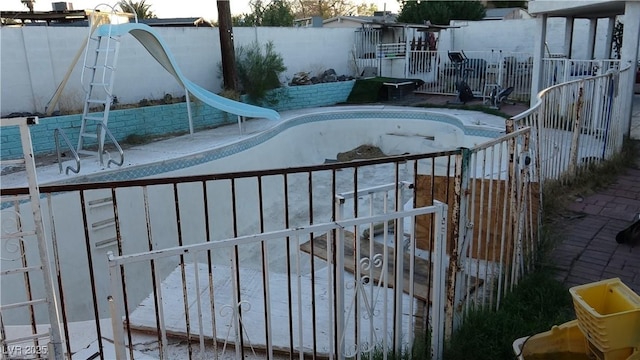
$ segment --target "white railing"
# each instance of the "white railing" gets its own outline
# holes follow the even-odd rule
[[[506,88],[511,87],[515,88],[509,98],[521,101],[528,101],[531,82],[532,59],[530,54],[522,53],[510,53],[499,51],[471,51],[465,53],[467,60],[462,67],[467,70],[466,75],[466,80],[476,97],[486,98],[494,87]],[[420,78],[426,82],[418,92],[434,94],[455,95],[457,91],[455,85],[459,77],[456,65],[450,61],[447,52],[437,51],[411,50],[409,54],[409,63],[405,77],[412,78]]]
[[[385,43],[383,44],[378,44],[376,50],[376,57],[381,58],[390,58],[405,57],[407,51],[405,43]]]
[[[515,128],[532,127],[533,131],[532,147],[536,156],[538,176],[542,180],[565,180],[577,175],[580,171],[608,159],[620,152],[627,123],[619,120],[627,117],[629,106],[628,96],[619,90],[624,88],[620,81],[622,72],[631,71],[627,68],[621,71],[612,68],[605,74],[571,81],[549,87],[539,93],[537,102],[532,108],[512,118],[515,122]]]
[[[591,60],[586,60],[559,58],[544,58],[542,61],[543,77],[542,88],[547,88],[562,83],[568,82],[573,80],[591,77],[604,74],[611,69],[619,69],[620,61],[611,59]]]
[[[103,341],[101,321],[113,313],[119,343],[132,358],[140,348],[160,356],[177,351],[186,358],[198,357],[203,342],[205,354],[291,352],[301,356],[370,356],[379,351],[408,349],[419,340],[430,343],[435,359],[465,310],[475,306],[495,308],[524,272],[535,250],[535,201],[537,188],[527,179],[534,179],[527,152],[529,129],[522,129],[470,150],[459,150],[282,169],[171,178],[160,178],[98,183],[40,187],[47,198],[46,212],[52,241],[67,355],[83,344],[74,335],[74,321],[85,321],[84,334],[96,333],[96,348],[88,349],[88,356],[108,357],[111,342]],[[424,211],[440,201],[448,206],[447,218],[438,220]],[[113,253],[115,277],[109,277],[105,252]],[[21,189],[2,189],[2,193],[20,193]],[[442,268],[447,271],[447,281],[442,286]],[[141,333],[151,333],[153,339],[140,339]],[[369,329],[386,329],[385,336]],[[391,285],[403,283],[402,292]],[[501,208],[516,209],[506,213]]]
[[[369,249],[362,247],[346,229],[370,228],[377,223],[412,221],[419,215],[435,214],[436,259],[430,268],[434,286],[430,319],[431,347],[434,358],[441,358],[444,321],[445,255],[447,205],[437,203],[431,206],[262,233],[216,241],[120,256],[110,255],[111,304],[116,353],[118,360],[127,358],[127,344],[132,337],[130,324],[144,322],[158,333],[160,339],[159,358],[168,358],[169,333],[182,333],[184,338],[197,340],[197,349],[188,349],[189,358],[194,351],[200,358],[217,358],[225,353],[227,344],[233,347],[237,358],[244,358],[245,351],[262,352],[271,359],[275,351],[286,349],[302,357],[305,352],[333,359],[368,356],[378,353],[409,351],[414,335],[414,325],[417,321],[414,300],[418,291],[416,282],[405,282],[404,271],[401,226],[396,225],[396,231],[383,234],[379,245],[385,250],[378,252],[369,238]],[[124,269],[137,263],[147,267],[155,280],[152,294],[143,302],[142,313],[133,312],[124,317],[121,310],[127,285],[122,281]],[[308,270],[317,259],[305,257],[301,251],[292,252],[288,274],[277,274],[269,271],[274,242],[298,248],[310,237],[311,249],[323,236],[327,262],[318,262],[313,272]],[[245,246],[257,245],[262,248],[260,267],[241,260]],[[177,269],[163,281],[160,275],[155,273],[155,265],[168,259],[178,260]],[[216,262],[210,254],[223,252],[230,254],[226,260]],[[408,247],[414,250],[415,238],[410,235]],[[346,272],[347,262],[353,262],[352,273]],[[396,246],[386,246],[392,237]],[[409,271],[413,271],[415,264],[410,262]],[[124,329],[121,320],[127,319]],[[393,284],[406,284],[401,288]]]

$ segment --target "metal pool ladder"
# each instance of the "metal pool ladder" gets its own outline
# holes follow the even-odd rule
[[[87,155],[99,155],[102,165],[102,154],[104,147],[105,136],[109,132],[101,130],[108,130],[107,126],[110,108],[114,101],[113,88],[121,39],[120,35],[112,34],[112,24],[105,24],[100,27],[107,27],[107,31],[98,30],[94,33],[90,32],[85,52],[81,77],[81,81],[86,94],[81,123],[80,133],[76,153]],[[89,139],[95,139],[99,151],[88,150],[86,146]],[[91,62],[89,54],[89,47],[92,42],[96,44],[95,52]],[[85,84],[85,71],[90,73],[88,83]],[[112,138],[111,140],[119,147],[116,141]]]
[[[15,164],[25,166],[29,189],[28,194],[5,195],[4,190],[1,199],[3,205],[10,204],[3,212],[3,226],[0,235],[0,245],[4,250],[0,261],[7,262],[15,261],[14,265],[10,264],[0,272],[0,276],[5,279],[12,276],[23,276],[24,288],[27,300],[0,304],[0,351],[9,358],[20,358],[24,355],[58,359],[63,359],[63,350],[57,298],[54,288],[40,205],[40,195],[30,134],[29,125],[38,124],[38,117],[23,117],[19,118],[1,119],[0,125],[4,127],[13,126],[19,127],[23,155],[23,159],[2,161],[2,165]],[[4,318],[13,311],[19,313],[26,308],[30,315],[31,334],[7,339]],[[48,314],[49,328],[44,331],[38,329],[35,318],[36,308],[46,307]],[[30,208],[33,218],[33,230],[24,226],[24,217],[20,213],[21,203],[30,203]],[[34,298],[31,284],[36,278],[36,272],[41,277],[44,285],[44,294],[42,298]],[[27,257],[27,248],[35,236],[37,247],[39,264],[34,264],[32,259]],[[7,217],[12,226],[5,228]]]

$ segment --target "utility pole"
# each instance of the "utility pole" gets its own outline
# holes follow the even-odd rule
[[[236,91],[238,88],[237,84],[238,84],[236,69],[235,54],[233,38],[232,20],[230,10],[230,0],[217,0],[218,18],[222,63],[224,89]]]

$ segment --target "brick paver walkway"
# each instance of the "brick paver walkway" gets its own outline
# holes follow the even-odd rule
[[[640,294],[640,243],[632,244],[618,244],[615,239],[617,233],[631,224],[640,212],[640,158],[636,167],[629,168],[624,174],[620,175],[614,183],[592,195],[570,204],[568,209],[576,215],[572,220],[561,221],[563,228],[563,241],[552,250],[550,260],[557,270],[557,277],[570,287],[576,285],[617,277],[634,291]]]

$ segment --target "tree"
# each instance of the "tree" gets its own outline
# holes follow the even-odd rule
[[[374,4],[361,3],[360,1],[344,0],[295,0],[292,7],[297,18],[302,18],[314,16],[320,16],[325,19],[338,16],[351,15],[372,15],[377,8]]]
[[[142,0],[138,2],[131,0],[124,0],[117,3],[122,12],[131,13],[136,15],[138,19],[142,19],[157,18],[157,17],[150,9],[151,5],[145,3],[146,0]]]
[[[263,0],[254,0],[250,2],[251,13],[233,17],[232,21],[234,26],[291,26],[295,18],[290,3],[286,0],[274,0],[264,6]]]
[[[21,0],[21,1],[29,10],[32,14],[34,11],[34,6],[35,0]]]
[[[527,1],[506,1],[501,0],[497,1],[488,1],[487,3],[487,7],[498,8],[527,8]]]
[[[292,10],[290,5],[287,1],[283,0],[274,0],[265,8],[262,17],[262,26],[291,26],[295,18]]]
[[[613,32],[612,40],[612,44],[616,59],[620,59],[621,57],[622,43],[623,37],[624,25],[621,21],[616,21]]]
[[[485,8],[480,1],[426,1],[409,1],[403,3],[400,14],[398,16],[397,21],[406,23],[423,24],[428,20],[433,24],[444,25],[448,25],[451,20],[481,20],[486,14]]]

